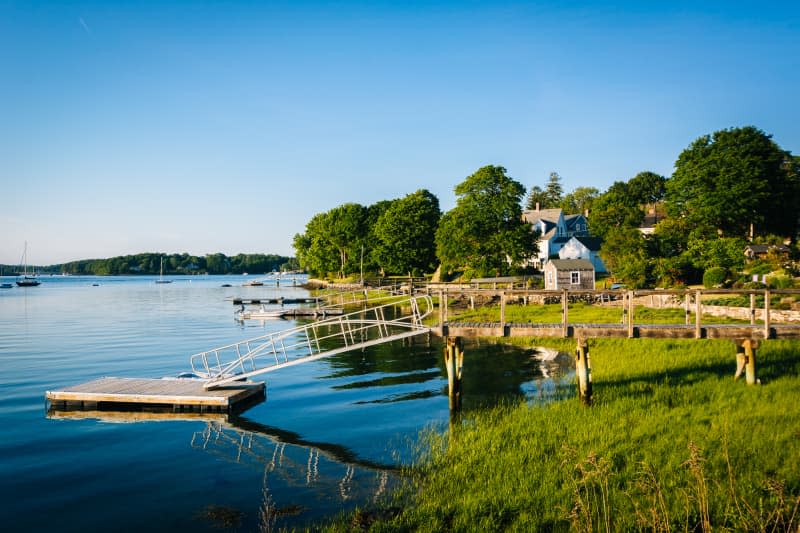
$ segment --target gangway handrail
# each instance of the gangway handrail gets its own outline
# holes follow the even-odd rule
[[[357,289],[351,289],[330,294],[326,294],[316,297],[329,303],[317,307],[320,309],[335,308],[340,308],[347,305],[364,304],[373,304],[377,302],[393,299],[404,296],[413,296],[417,291],[417,289],[406,284],[394,284],[375,287],[365,287]],[[368,296],[370,291],[383,292],[389,293],[383,296],[372,297]]]
[[[193,373],[207,379],[204,387],[209,389],[225,385],[264,373],[337,354],[427,333],[429,329],[422,321],[433,312],[433,300],[428,294],[368,308],[230,344],[194,354],[189,358]],[[408,305],[411,310],[388,320],[384,318],[385,308]]]

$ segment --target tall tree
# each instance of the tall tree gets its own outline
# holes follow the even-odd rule
[[[547,208],[554,208],[558,207],[562,200],[563,192],[560,175],[556,172],[550,172],[549,179],[545,191]]]
[[[438,198],[427,190],[420,190],[392,203],[378,218],[373,229],[375,244],[373,252],[377,265],[389,274],[409,274],[431,272],[436,269],[436,255],[435,236],[441,214]]]
[[[457,202],[455,207],[443,216],[436,234],[437,254],[445,272],[452,269],[470,268],[478,275],[498,275],[509,271],[512,263],[517,263],[532,256],[536,250],[535,236],[529,225],[522,220],[520,203],[526,191],[521,184],[506,175],[506,168],[489,165],[481,168],[455,187]]]
[[[530,210],[534,210],[538,208],[545,208],[547,201],[547,195],[545,191],[540,187],[535,185],[531,189],[527,197],[526,204],[526,209]]]
[[[777,145],[766,133],[752,126],[717,131],[699,138],[679,155],[672,178],[667,183],[667,207],[671,216],[685,216],[693,225],[715,229],[720,235],[746,237],[752,226],[758,234],[773,233],[786,236],[796,236],[798,222],[795,210],[786,207],[797,206],[800,201],[800,181],[798,177],[796,159]]]
[[[607,191],[597,198],[593,203],[592,211],[589,218],[589,226],[592,234],[605,238],[611,230],[626,227],[636,228],[642,222],[644,214],[637,200],[630,194],[627,182],[618,182],[612,184]]]
[[[662,200],[666,191],[666,179],[665,177],[650,171],[645,171],[639,173],[627,183],[628,187],[628,192],[639,204],[652,205]]]

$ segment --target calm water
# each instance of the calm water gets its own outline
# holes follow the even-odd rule
[[[232,525],[243,531],[306,525],[385,496],[395,483],[395,469],[410,460],[412,443],[422,428],[446,424],[449,417],[441,344],[423,339],[381,346],[289,368],[267,375],[267,400],[236,416],[211,415],[185,420],[161,416],[132,423],[130,413],[89,413],[47,414],[44,392],[103,376],[163,377],[189,370],[188,358],[192,353],[295,325],[293,321],[235,322],[230,297],[306,297],[304,289],[284,286],[241,287],[252,276],[174,277],[173,284],[158,285],[149,277],[45,277],[40,287],[0,289],[0,419],[4,422],[0,444],[0,523],[5,531],[151,531],[172,530],[219,531],[219,526]],[[468,410],[506,398],[551,396],[557,385],[544,378],[533,351],[493,345],[465,345],[464,408]],[[558,366],[543,371],[559,373]]]

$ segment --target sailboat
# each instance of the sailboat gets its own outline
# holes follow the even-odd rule
[[[27,255],[27,242],[26,240],[21,262],[20,260],[21,266],[24,265],[24,269],[22,274],[18,275],[16,280],[16,284],[21,287],[31,287],[40,285],[41,282],[37,279],[37,277],[35,273],[28,274]]]
[[[167,280],[163,278],[163,257],[161,257],[160,266],[160,275],[159,279],[155,281],[155,283],[160,284],[170,283],[173,281],[171,280]]]

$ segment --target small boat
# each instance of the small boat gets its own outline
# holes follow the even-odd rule
[[[160,275],[159,279],[154,282],[158,284],[163,284],[172,283],[172,280],[165,280],[163,277],[163,257],[161,257],[160,266]]]
[[[279,319],[284,317],[286,311],[282,309],[267,309],[263,305],[257,310],[248,311],[243,308],[235,313],[236,319],[242,321],[252,319],[258,320],[275,319]]]
[[[22,274],[17,277],[16,282],[17,286],[24,287],[31,287],[40,285],[41,283],[38,279],[35,273],[28,274],[27,255],[27,243],[26,241],[21,261],[21,265],[24,265],[24,269]]]
[[[264,284],[262,281],[254,280],[253,281],[245,282],[242,286],[248,287],[249,286],[263,286]]]
[[[2,283],[1,285],[0,283],[0,288],[5,289],[13,288],[13,285],[10,283]]]

